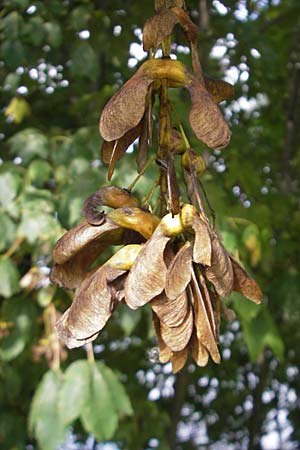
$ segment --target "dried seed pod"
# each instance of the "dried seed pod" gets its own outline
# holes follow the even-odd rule
[[[221,311],[225,319],[228,323],[231,323],[235,321],[236,319],[236,314],[232,309],[227,307],[222,301],[221,304]]]
[[[128,148],[137,138],[140,135],[142,127],[142,121],[137,126],[130,130],[123,136],[117,140],[109,142],[104,141],[102,146],[101,151],[102,162],[106,161],[107,158],[109,158],[107,164],[109,164],[108,172],[107,176],[108,180],[111,180],[115,167],[116,162],[122,158]]]
[[[139,233],[147,239],[152,236],[155,229],[159,223],[159,218],[156,216],[137,207],[130,208],[119,208],[109,212],[107,215],[112,221],[121,227],[130,229],[135,231]]]
[[[262,292],[259,286],[256,282],[242,267],[234,258],[230,256],[231,261],[233,269],[234,278],[233,285],[233,290],[237,291],[250,300],[258,304],[262,302],[263,296]]]
[[[165,38],[171,34],[175,25],[179,23],[185,34],[189,42],[197,40],[197,27],[191,20],[186,12],[181,7],[175,6],[174,7],[161,10],[159,13],[153,16],[146,21],[143,30],[143,47],[145,51],[149,51],[150,49],[159,47]]]
[[[130,244],[123,247],[114,254],[106,263],[109,267],[120,270],[126,270],[124,271],[130,270],[133,264],[142,248],[142,245],[136,244]]]
[[[219,295],[225,298],[229,296],[232,291],[233,287],[233,270],[231,261],[228,253],[224,248],[217,235],[215,235],[212,240],[212,259],[210,267],[206,268],[205,275],[208,280],[212,283],[216,290]]]
[[[116,141],[107,141],[104,140],[101,148],[101,159],[102,163],[107,165],[112,163],[112,159],[114,164],[117,161],[122,158],[125,153],[127,149],[137,138],[140,135],[142,124],[140,121],[137,126],[131,129],[120,138]],[[116,142],[118,143],[115,149],[114,148]],[[114,151],[114,157],[112,158],[113,149]]]
[[[53,253],[54,265],[51,271],[50,277],[51,281],[68,289],[73,289],[78,287],[86,276],[91,265],[102,252],[110,245],[115,245],[122,244],[124,232],[120,227],[107,218],[100,226],[92,226],[84,222],[65,233],[56,244]]]
[[[69,348],[79,347],[85,343],[88,339],[95,340],[97,335],[105,325],[112,314],[114,307],[111,290],[108,283],[112,283],[119,277],[125,273],[125,271],[116,269],[103,265],[88,278],[82,284],[76,293],[73,302],[71,306],[58,321],[56,326],[59,336]]]
[[[156,297],[151,301],[151,307],[152,309],[163,323],[169,327],[176,327],[182,324],[186,316],[188,309],[188,301],[186,292],[181,293],[178,297],[172,300],[168,298],[164,292]]]
[[[176,236],[184,231],[184,229],[181,221],[180,214],[176,214],[174,217],[171,213],[169,213],[162,218],[159,227],[161,231],[161,232],[167,236]]]
[[[211,266],[211,234],[209,229],[206,223],[200,218],[196,209],[193,205],[185,204],[182,209],[180,214],[182,223],[185,229],[192,228],[195,234],[195,240],[193,248],[193,258],[194,262],[207,266]]]
[[[107,244],[100,242],[93,245],[89,245],[81,250],[78,254],[74,255],[71,259],[62,264],[54,264],[51,270],[50,277],[51,282],[56,284],[61,287],[68,289],[75,289],[79,287],[89,273],[88,270],[92,264],[103,251],[107,248]]]
[[[189,307],[186,315],[183,321],[179,326],[175,327],[168,327],[164,322],[160,321],[160,328],[161,336],[163,340],[166,344],[168,348],[175,352],[183,350],[187,346],[189,341],[192,334],[193,326],[193,312],[191,307]]]
[[[143,63],[136,73],[141,77],[147,77],[152,80],[160,80],[164,79],[169,81],[170,86],[174,87],[178,86],[187,86],[191,84],[193,78],[186,66],[179,61],[170,59],[151,59]]]
[[[144,51],[148,51],[152,48],[154,49],[158,48],[164,39],[171,34],[176,23],[178,23],[178,19],[175,13],[170,7],[161,11],[160,13],[156,14],[148,19],[146,21],[143,28],[143,47]]]
[[[208,352],[197,336],[196,331],[194,330],[191,338],[190,345],[192,356],[194,360],[199,367],[204,367],[208,364],[209,356]]]
[[[167,296],[170,300],[174,300],[178,298],[185,290],[191,278],[192,258],[191,244],[187,241],[180,249],[169,265],[167,275],[166,281],[165,290]]]
[[[228,145],[231,134],[228,126],[224,119],[220,110],[204,86],[199,81],[195,80],[186,87],[189,91],[191,99],[191,107],[189,117],[190,124],[197,137],[201,140],[209,147],[215,149],[222,148]]]
[[[196,332],[197,336],[201,343],[209,352],[211,356],[215,363],[220,363],[220,356],[214,334],[210,322],[207,312],[205,303],[200,289],[196,278],[193,272],[191,284],[192,290],[191,294],[193,299],[194,312],[195,316],[195,324]]]
[[[139,71],[125,83],[108,102],[105,106],[102,112],[99,125],[99,130],[101,135],[105,141],[115,141],[119,139],[139,124],[145,112],[145,102],[149,86],[152,82],[152,79],[146,76],[140,76]]]
[[[167,347],[165,343],[162,339],[160,331],[160,323],[159,319],[153,311],[152,318],[152,319],[157,339],[158,346],[159,350],[159,360],[161,363],[165,363],[169,361],[173,354],[173,352]]]
[[[163,235],[158,227],[152,237],[148,240],[139,253],[129,273],[125,287],[125,301],[130,308],[135,309],[149,302],[163,291],[165,284],[167,269],[164,259],[164,251],[166,246],[170,239],[170,237]]]
[[[205,86],[208,91],[216,103],[220,103],[220,102],[231,98],[234,97],[235,93],[234,86],[227,82],[223,80],[219,80],[208,77],[204,77]]]
[[[188,357],[188,347],[185,347],[184,349],[178,352],[174,352],[171,357],[172,368],[172,372],[175,374],[179,372],[185,365]]]
[[[64,234],[57,242],[53,251],[53,258],[55,263],[62,264],[70,259],[82,250],[88,245],[98,243],[101,241],[101,246],[104,241],[108,241],[108,245],[112,244],[115,241],[121,240],[123,232],[119,226],[107,218],[100,226],[91,226],[85,221]]]
[[[188,149],[190,150],[184,152],[182,156],[182,167],[189,172],[194,172],[197,177],[201,177],[205,171],[206,169],[206,165],[205,161],[201,155],[196,155],[196,154],[192,149]]]
[[[171,135],[170,133],[169,140],[169,151],[174,154],[182,154],[185,150],[185,145],[181,135],[176,129],[177,128],[172,128]]]
[[[103,213],[94,209],[100,206],[106,206],[114,208],[127,207],[137,207],[138,203],[137,199],[131,195],[131,193],[124,189],[114,186],[105,186],[98,190],[87,198],[84,203],[82,210],[83,215],[86,219],[91,225],[100,225],[106,219]]]

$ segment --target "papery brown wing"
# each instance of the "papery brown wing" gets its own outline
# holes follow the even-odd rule
[[[64,234],[57,242],[53,251],[53,258],[55,263],[59,264],[63,264],[89,245],[97,243],[101,247],[105,241],[109,245],[115,241],[116,245],[118,241],[122,242],[122,236],[123,232],[121,228],[110,220],[107,217],[102,224],[98,226],[92,226],[88,223],[84,222],[76,226]]]
[[[191,307],[189,307],[186,315],[183,322],[179,326],[175,327],[169,327],[163,323],[165,322],[160,321],[160,328],[161,336],[163,340],[169,349],[175,352],[183,350],[187,346],[189,341],[192,334],[193,326],[193,312]]]
[[[111,290],[108,283],[112,282],[125,273],[125,271],[114,269],[108,266],[103,265],[88,278],[83,283],[75,294],[73,302],[71,306],[57,322],[57,330],[59,336],[69,348],[82,345],[81,341],[97,335],[105,325],[111,315],[115,305],[112,298]],[[78,341],[78,345],[75,345],[76,341]]]
[[[82,282],[86,277],[88,273],[89,268],[92,264],[107,246],[105,243],[92,243],[78,253],[69,260],[62,264],[54,264],[51,270],[50,277],[51,282],[56,284],[61,287],[68,289],[74,289],[80,286]]]
[[[103,141],[101,149],[101,161],[107,165],[111,163],[112,155],[116,141],[117,143],[114,154],[114,163],[123,157],[128,147],[137,139],[141,132],[142,124],[140,121],[138,125],[131,129],[122,137],[115,141]]]
[[[208,91],[216,103],[220,103],[220,102],[231,98],[234,97],[235,93],[234,86],[227,82],[223,80],[219,80],[208,77],[204,77],[205,86]]]
[[[158,347],[159,349],[159,360],[161,363],[165,363],[169,361],[173,353],[167,346],[163,340],[162,339],[160,331],[160,323],[159,319],[154,312],[152,316],[154,328],[156,333]]]
[[[212,302],[215,325],[216,333],[216,338],[217,342],[219,341],[219,337],[220,331],[219,333],[220,328],[221,318],[221,302],[220,297],[216,291],[214,290],[215,291],[210,291],[210,297]]]
[[[154,49],[158,48],[164,39],[171,34],[174,27],[178,20],[176,15],[172,9],[165,9],[146,20],[143,29],[143,45],[144,51],[148,51],[152,48]]]
[[[210,293],[206,285],[206,281],[199,270],[198,274],[198,278],[200,283],[200,288],[205,307],[212,331],[217,342],[218,337],[218,333],[213,306],[213,294]]]
[[[209,355],[208,352],[197,336],[196,332],[194,329],[190,343],[190,348],[192,356],[197,365],[201,367],[205,367],[207,364],[209,359]]]
[[[105,141],[115,141],[119,139],[123,136],[130,130],[136,127],[140,123],[145,111],[145,103],[148,89],[153,80],[145,76],[141,76],[137,73],[127,81],[114,95],[105,106],[102,112],[99,125],[100,134]]]
[[[233,270],[231,261],[229,255],[218,238],[215,234],[212,241],[212,259],[210,267],[206,268],[205,273],[206,278],[212,283],[216,290],[219,295],[225,298],[229,296],[232,291],[233,287]]]
[[[247,298],[252,301],[258,304],[262,302],[263,294],[259,286],[255,280],[251,277],[233,257],[230,257],[233,269],[234,276],[233,289],[234,290],[240,293]]]
[[[195,318],[195,325],[197,337],[209,352],[211,356],[215,363],[220,363],[220,356],[214,334],[210,322],[207,312],[205,303],[195,275],[193,273],[192,283],[191,281],[193,302]]]
[[[195,239],[193,249],[193,258],[194,262],[207,266],[211,265],[212,248],[211,247],[211,235],[208,227],[206,223],[197,215],[196,215],[193,221],[192,227],[195,233]]]
[[[227,124],[223,117],[221,112],[211,96],[203,85],[199,81],[194,80],[191,85],[187,86],[191,99],[191,107],[189,115],[189,122],[196,136],[208,146],[214,149],[221,148],[227,146],[230,140],[231,133]]]
[[[173,300],[183,293],[191,278],[192,257],[191,252],[191,244],[187,241],[180,249],[175,256],[168,267],[165,289],[166,294],[169,299]]]
[[[164,10],[173,6],[177,6],[178,7],[183,8],[185,4],[185,0],[155,0],[155,9],[158,13],[159,12],[162,10]]]
[[[182,350],[178,352],[174,352],[171,358],[172,368],[172,372],[175,374],[179,372],[185,365],[188,357],[188,347],[187,347]]]
[[[223,317],[224,315],[225,320],[229,323],[231,323],[236,320],[236,315],[234,311],[230,308],[226,306],[222,301],[221,303],[221,309],[220,307]]]
[[[152,309],[156,314],[159,317],[160,321],[170,327],[175,327],[181,325],[185,319],[187,314],[189,305],[186,292],[182,292],[178,297],[172,300],[168,298],[164,292],[156,297],[151,301],[151,305]]]
[[[138,206],[138,202],[136,198],[129,192],[125,189],[120,188],[116,186],[104,186],[96,191],[86,199],[82,208],[82,213],[90,225],[101,225],[105,220],[105,214],[97,209],[101,206],[107,206],[112,208],[127,207],[134,207]]]
[[[171,237],[164,236],[159,232],[161,231],[157,229],[152,236],[143,247],[136,259],[129,273],[125,287],[125,301],[130,308],[135,309],[147,303],[162,292],[165,286],[167,268],[164,259],[164,250]]]

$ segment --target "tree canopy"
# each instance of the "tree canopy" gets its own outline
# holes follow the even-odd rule
[[[92,347],[67,350],[57,338],[55,324],[60,315],[70,306],[73,294],[56,286],[49,281],[53,247],[63,233],[81,222],[83,204],[87,197],[104,185],[130,186],[136,175],[137,144],[133,145],[116,165],[111,181],[107,181],[107,167],[101,162],[100,151],[103,140],[97,131],[100,114],[108,100],[138,69],[147,56],[142,47],[142,31],[145,21],[154,14],[153,2],[79,0],[75,2],[10,0],[2,3],[0,27],[1,112],[0,117],[0,303],[0,400],[0,446],[8,450],[38,448],[42,450],[77,448],[96,448],[96,443],[110,442],[113,449],[262,449],[299,449],[299,383],[300,227],[299,195],[300,153],[299,131],[300,109],[300,5],[297,0],[186,0],[186,6],[192,20],[199,28],[199,51],[205,75],[225,80],[235,85],[235,97],[220,105],[232,133],[229,147],[213,151],[197,139],[188,120],[190,101],[184,92],[170,89],[170,96],[194,151],[206,161],[207,169],[200,178],[215,214],[217,225],[227,250],[240,261],[259,283],[264,295],[262,305],[254,305],[235,292],[224,303],[237,313],[232,323],[222,323],[220,340],[221,365],[211,362],[202,369],[190,361],[185,369],[174,376],[170,365],[157,362],[157,345],[151,323],[151,311],[147,306],[133,311],[120,305]],[[184,34],[177,25],[173,34],[172,57],[191,67],[191,55]],[[134,194],[142,200],[150,192],[158,170],[155,164],[147,169],[134,188]],[[106,260],[113,254],[109,248],[100,258]]]

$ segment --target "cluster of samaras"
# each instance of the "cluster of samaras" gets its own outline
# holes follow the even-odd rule
[[[198,366],[207,365],[209,354],[216,363],[221,362],[217,344],[221,309],[220,296],[227,298],[233,289],[259,304],[262,295],[258,285],[224,248],[217,234],[211,227],[206,217],[202,216],[192,204],[183,204],[178,214],[169,213],[161,219],[139,207],[136,199],[125,190],[111,186],[99,190],[85,202],[84,213],[87,220],[65,234],[58,242],[54,250],[54,265],[51,275],[52,281],[69,289],[77,288],[72,305],[59,320],[57,327],[60,336],[69,348],[80,346],[96,338],[120,302],[124,302],[133,310],[149,303],[153,312],[153,319],[159,347],[161,362],[171,361],[175,373],[183,367],[190,351]],[[125,245],[100,267],[88,273],[88,269],[108,245]],[[101,204],[115,208],[106,214],[92,211],[94,204]]]
[[[168,58],[147,60],[105,106],[100,119],[100,132],[103,138],[102,162],[109,165],[108,178],[112,176],[116,162],[123,156],[129,145],[139,137],[138,172],[144,171],[147,160],[147,150],[152,137],[153,125],[152,107],[155,95],[159,93],[160,105],[157,162],[160,167],[160,181],[161,217],[156,216],[149,207],[141,204],[129,191],[114,186],[104,187],[88,197],[83,208],[84,221],[66,233],[57,243],[54,250],[54,264],[51,274],[52,281],[68,289],[76,289],[73,303],[56,324],[59,335],[69,348],[77,347],[96,339],[117,306],[122,302],[134,310],[146,304],[150,305],[160,353],[159,358],[161,362],[171,361],[174,373],[183,368],[190,353],[198,366],[206,366],[210,355],[214,362],[219,363],[218,337],[221,312],[229,314],[220,297],[227,298],[234,289],[256,303],[261,303],[262,294],[258,285],[225,249],[216,230],[212,227],[204,209],[197,179],[203,173],[204,161],[189,146],[182,127],[180,133],[174,128],[166,94],[168,87],[187,88],[191,101],[189,120],[192,129],[198,138],[211,148],[225,147],[230,139],[230,131],[217,105],[218,102],[233,95],[233,87],[227,83],[203,77],[197,50],[197,29],[181,6],[160,10],[146,22],[143,35],[144,49],[151,53],[162,44],[166,45],[176,23],[180,24],[191,47],[193,71],[179,62]],[[184,182],[189,203],[182,202],[174,161],[180,154]],[[122,246],[112,257],[99,267],[90,269],[105,249],[112,245]],[[96,210],[101,206],[111,207],[107,213]]]

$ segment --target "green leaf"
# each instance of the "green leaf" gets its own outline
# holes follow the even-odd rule
[[[99,441],[110,439],[113,435],[117,427],[118,419],[117,413],[112,401],[112,397],[107,383],[102,371],[102,365],[97,364],[90,365],[90,372],[89,395],[87,403],[84,406],[81,413],[81,420],[86,431],[94,434]]]
[[[7,66],[10,70],[14,70],[24,62],[24,52],[25,54],[23,43],[19,40],[5,40],[1,48],[4,61]]]
[[[20,291],[19,278],[19,274],[17,268],[11,259],[4,257],[0,257],[0,295],[6,298],[10,297],[14,294]]]
[[[33,325],[36,315],[36,309],[32,301],[21,298],[15,298],[4,301],[2,309],[2,314],[3,318],[11,327],[9,334],[2,339],[0,350],[0,356],[2,360],[9,361],[14,359],[22,353],[30,339],[33,329]]]
[[[9,143],[11,148],[11,152],[13,155],[17,155],[22,158],[25,165],[34,158],[37,157],[42,159],[46,159],[50,150],[49,145],[48,137],[38,130],[33,128],[29,128],[15,134],[9,139]]]
[[[2,449],[13,450],[24,450],[26,447],[26,424],[24,418],[17,415],[5,412],[0,415],[0,444]]]
[[[9,247],[12,243],[15,238],[16,228],[16,226],[9,217],[8,215],[3,212],[0,211],[0,230],[5,230],[5,233],[1,233],[0,236],[0,252],[1,252]]]
[[[102,374],[106,381],[109,390],[112,396],[113,403],[116,410],[121,417],[125,415],[133,415],[133,410],[129,398],[123,386],[114,372],[108,367],[103,364],[99,363],[98,364],[101,368]]]
[[[127,307],[121,307],[124,305],[122,305],[118,308],[119,320],[120,324],[126,336],[130,336],[136,327],[140,320],[142,311],[139,309],[134,311],[130,309]]]
[[[20,84],[20,82],[21,76],[15,73],[9,73],[6,77],[3,84],[4,90],[9,91],[16,91],[16,90]]]
[[[239,319],[245,321],[250,321],[254,319],[259,314],[261,307],[261,305],[256,304],[250,301],[240,294],[236,292],[232,292],[231,296],[230,297],[230,304],[234,310],[238,315]]]
[[[256,361],[266,347],[269,347],[278,358],[282,360],[284,353],[284,344],[278,329],[266,307],[260,307],[260,313],[252,320],[246,320],[241,322],[243,327],[245,340],[247,345],[250,357],[252,361]]]
[[[88,401],[84,404],[81,415],[81,419],[86,431],[93,433],[98,440],[106,440],[111,438],[116,430],[118,422],[118,416],[126,414],[132,414],[132,409],[129,400],[123,387],[118,380],[115,374],[108,368],[101,363],[96,363],[90,366],[90,380]]]
[[[57,450],[58,446],[64,441],[66,434],[67,428],[61,417],[59,406],[59,391],[61,388],[63,380],[62,373],[51,370],[45,374],[36,391],[33,398],[30,409],[29,422],[29,429],[34,435],[37,440],[41,450]]]
[[[22,26],[22,17],[15,11],[14,11],[9,14],[5,16],[7,17],[2,18],[3,24],[2,22],[4,38],[9,39],[13,40],[17,38],[20,34],[20,30]]]
[[[71,56],[72,60],[72,67],[71,65],[73,75],[77,77],[81,77],[80,76],[89,78],[91,80],[95,80],[97,77],[99,69],[97,56],[95,52],[88,42],[82,42],[77,45],[73,51]]]
[[[60,46],[62,42],[63,38],[62,31],[60,25],[56,22],[46,22],[44,25],[46,32],[46,38],[48,42],[52,47],[56,48]]]
[[[39,160],[35,160],[30,163],[30,164],[27,172],[29,180],[30,178],[31,183],[38,187],[43,187],[43,186],[50,178],[52,174],[52,168],[48,162],[46,161]]]
[[[0,203],[6,210],[10,208],[12,202],[17,195],[19,188],[21,184],[21,179],[19,175],[15,172],[5,172],[0,175]]]
[[[65,372],[62,387],[60,391],[59,398],[60,409],[63,422],[67,424],[71,423],[74,420],[79,417],[84,406],[89,400],[90,367],[90,364],[85,360],[78,360],[70,365]]]

